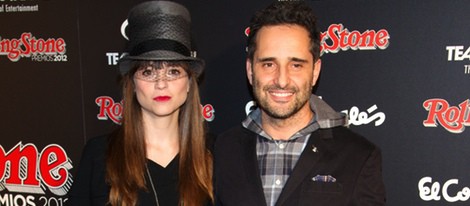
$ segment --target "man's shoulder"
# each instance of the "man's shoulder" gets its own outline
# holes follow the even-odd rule
[[[241,125],[236,125],[220,133],[219,136],[228,136],[242,132],[244,132],[242,131],[246,129]]]
[[[244,127],[240,124],[241,125],[236,125],[222,132],[218,135],[218,138],[223,137],[221,138],[225,138],[233,136],[241,136],[249,134],[254,132],[252,132],[250,131]]]
[[[376,145],[367,138],[362,135],[357,133],[346,127],[336,127],[331,129],[330,128],[332,137],[336,143],[340,146],[344,146],[344,147],[353,149],[372,150],[379,149],[377,145]]]
[[[236,125],[224,131],[217,136],[215,143],[216,147],[219,146],[219,147],[223,145],[230,145],[240,141],[246,138],[251,138],[256,135],[256,134],[243,127],[242,125]]]

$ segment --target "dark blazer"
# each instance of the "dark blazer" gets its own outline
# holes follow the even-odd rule
[[[385,190],[382,178],[381,165],[381,154],[379,148],[364,138],[344,127],[340,126],[326,129],[320,129],[313,132],[291,175],[286,183],[275,206],[368,206],[385,205]],[[231,206],[265,206],[266,202],[264,197],[256,153],[256,134],[240,125],[220,135],[217,139],[215,147],[215,182],[216,205]],[[318,175],[330,175],[335,178],[337,182],[324,182],[311,180]]]

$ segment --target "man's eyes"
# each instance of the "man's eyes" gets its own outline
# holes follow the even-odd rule
[[[262,63],[262,67],[274,67],[274,63],[268,62],[264,63]]]
[[[296,63],[292,65],[292,67],[297,68],[302,68],[303,66],[303,64]]]

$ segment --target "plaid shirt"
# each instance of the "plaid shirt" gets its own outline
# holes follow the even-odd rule
[[[260,174],[266,201],[268,206],[274,206],[283,188],[295,166],[301,154],[307,143],[311,133],[320,127],[316,120],[316,116],[305,128],[296,133],[287,140],[275,140],[266,133],[265,133],[261,127],[261,111],[258,109],[249,114],[248,118],[243,123],[244,127],[258,134],[257,139],[257,156]]]

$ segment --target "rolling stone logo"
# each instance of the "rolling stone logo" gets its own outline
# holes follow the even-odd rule
[[[469,100],[468,99],[464,101],[457,106],[450,106],[448,102],[443,99],[438,99],[436,98],[427,100],[423,103],[423,107],[428,111],[429,111],[427,119],[422,122],[425,127],[436,127],[440,124],[443,128],[452,133],[461,133],[465,130],[465,126],[470,126],[469,105]]]
[[[340,50],[346,51],[350,49],[355,50],[372,50],[379,49],[384,50],[389,46],[389,42],[390,36],[387,30],[383,29],[377,31],[373,30],[367,30],[362,33],[356,30],[350,31],[341,24],[333,24],[329,26],[327,31],[321,33],[321,54],[326,53],[336,53]]]
[[[60,146],[56,144],[51,144],[45,147],[42,151],[38,151],[37,147],[33,144],[24,144],[20,142],[7,152],[0,144],[0,205],[9,205],[13,206],[18,205],[63,205],[67,198],[45,196],[48,189],[50,193],[58,196],[62,196],[66,195],[70,188],[73,181],[69,171],[73,166],[64,149]],[[21,194],[12,194],[14,193],[23,193]]]
[[[21,57],[22,58],[29,57],[31,61],[42,62],[67,62],[66,47],[66,41],[62,38],[51,38],[45,39],[41,38],[37,38],[29,32],[24,32],[18,39],[14,38],[10,39],[0,38],[0,55],[6,56],[10,61],[15,62],[19,61]]]
[[[384,50],[389,46],[390,42],[390,36],[388,30],[382,29],[377,31],[373,30],[368,30],[361,32],[356,30],[350,31],[341,24],[331,24],[326,31],[321,33],[321,56],[325,53],[336,53],[341,50],[346,51],[350,49],[353,50],[374,50],[379,49]],[[245,35],[248,36],[250,32],[250,28],[245,28]]]

